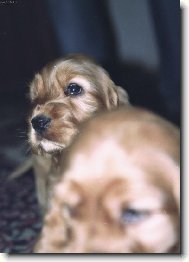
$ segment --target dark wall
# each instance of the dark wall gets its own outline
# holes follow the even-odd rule
[[[29,81],[33,76],[33,74],[47,62],[59,55],[58,54],[56,44],[56,39],[52,29],[51,23],[46,12],[46,6],[43,1],[34,0],[30,1],[19,1],[19,0],[12,3],[2,4],[0,6],[0,56],[1,54],[0,63],[0,94],[11,92],[15,93],[25,91],[24,87],[19,85],[19,84],[23,85],[25,81]]]
[[[102,1],[90,0],[37,0],[27,1],[22,0],[8,1],[0,2],[0,100],[5,101],[10,100],[12,106],[17,106],[20,101],[24,103],[26,95],[28,91],[28,84],[32,79],[34,74],[48,62],[58,57],[66,55],[71,52],[82,52],[93,56],[108,70],[114,81],[118,84],[123,86],[129,93],[130,99],[133,104],[146,107],[164,116],[170,120],[178,124],[180,119],[180,8],[178,0],[148,0],[148,3],[152,18],[154,31],[159,51],[160,68],[156,71],[151,71],[142,65],[129,63],[121,61],[117,55],[118,51],[117,36],[110,11],[106,0]],[[129,7],[129,0],[125,0],[125,8]],[[140,41],[137,46],[140,48]]]

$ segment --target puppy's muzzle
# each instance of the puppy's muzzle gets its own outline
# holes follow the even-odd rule
[[[37,133],[40,134],[41,134],[46,131],[48,127],[49,127],[51,122],[51,118],[48,117],[44,115],[38,115],[31,119],[32,126]]]

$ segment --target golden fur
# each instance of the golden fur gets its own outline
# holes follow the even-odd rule
[[[78,131],[78,125],[99,111],[110,110],[121,104],[128,104],[128,100],[127,93],[120,87],[115,85],[105,70],[87,57],[82,55],[72,55],[54,62],[44,67],[35,77],[30,86],[30,97],[33,107],[32,113],[28,120],[30,128],[29,135],[29,139],[33,152],[33,166],[35,171],[36,179],[37,191],[39,202],[42,208],[45,209],[51,186],[56,180],[57,169],[59,168],[59,158],[63,151],[71,142]],[[38,115],[43,115],[51,118],[50,126],[40,135],[32,128],[31,120]],[[82,93],[78,95],[66,95],[66,91],[69,85],[74,83],[82,87]]]
[[[66,151],[66,158],[62,158],[61,177],[54,189],[50,207],[45,217],[43,229],[33,252],[40,253],[141,253],[178,253],[180,246],[179,219],[180,197],[180,151],[179,131],[175,126],[158,116],[145,110],[131,107],[124,107],[114,111],[101,114],[84,123],[79,134],[73,143]]]

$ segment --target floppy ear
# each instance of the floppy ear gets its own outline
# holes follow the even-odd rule
[[[168,179],[169,179],[172,191],[173,196],[175,200],[176,205],[179,211],[180,211],[180,165],[170,157],[167,157],[166,162],[164,167],[167,174]],[[167,168],[167,171],[166,170]]]
[[[180,206],[180,169],[179,160],[177,160],[173,157],[171,152],[167,152],[161,151],[154,147],[153,150],[147,151],[146,152],[144,147],[142,151],[141,152],[141,156],[139,153],[137,160],[137,161],[143,165],[150,175],[151,174],[148,179],[152,179],[153,183],[155,183],[158,187],[163,189],[165,193],[169,196],[172,201],[172,202],[179,212]],[[148,157],[145,156],[148,155]]]
[[[172,183],[173,189],[173,195],[175,199],[175,201],[177,205],[179,212],[180,210],[180,167],[175,164],[174,169],[173,173],[174,172],[173,176],[174,176],[172,181],[173,185]]]
[[[40,74],[36,74],[31,84],[30,85],[30,97],[31,101],[34,101],[36,98],[40,98],[40,94],[42,93],[43,87],[43,82],[42,78]]]
[[[119,102],[119,104],[122,104],[129,105],[129,98],[127,93],[122,87],[118,86],[116,86],[118,96]]]
[[[99,67],[99,75],[100,85],[102,86],[103,90],[104,102],[105,102],[107,109],[111,109],[118,106],[120,104],[129,104],[127,92],[122,88],[120,87],[115,85],[115,84],[111,79],[108,73],[103,68]]]
[[[162,163],[164,171],[164,173],[166,176],[167,184],[169,184],[173,197],[175,201],[175,203],[178,209],[179,212],[180,208],[180,165],[176,161],[172,159],[172,157],[167,155],[163,155],[163,159]],[[163,162],[164,160],[164,164]]]

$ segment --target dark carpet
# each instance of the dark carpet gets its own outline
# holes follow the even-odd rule
[[[27,135],[25,117],[23,110],[23,104],[18,105],[12,104],[11,101],[1,108],[0,119],[1,119],[0,126],[0,202],[0,253],[31,253],[33,245],[41,229],[41,221],[39,209],[36,197],[34,178],[32,170],[20,177],[11,181],[8,179],[10,172],[12,172],[16,166],[23,162],[25,158],[29,155],[27,141]]]

